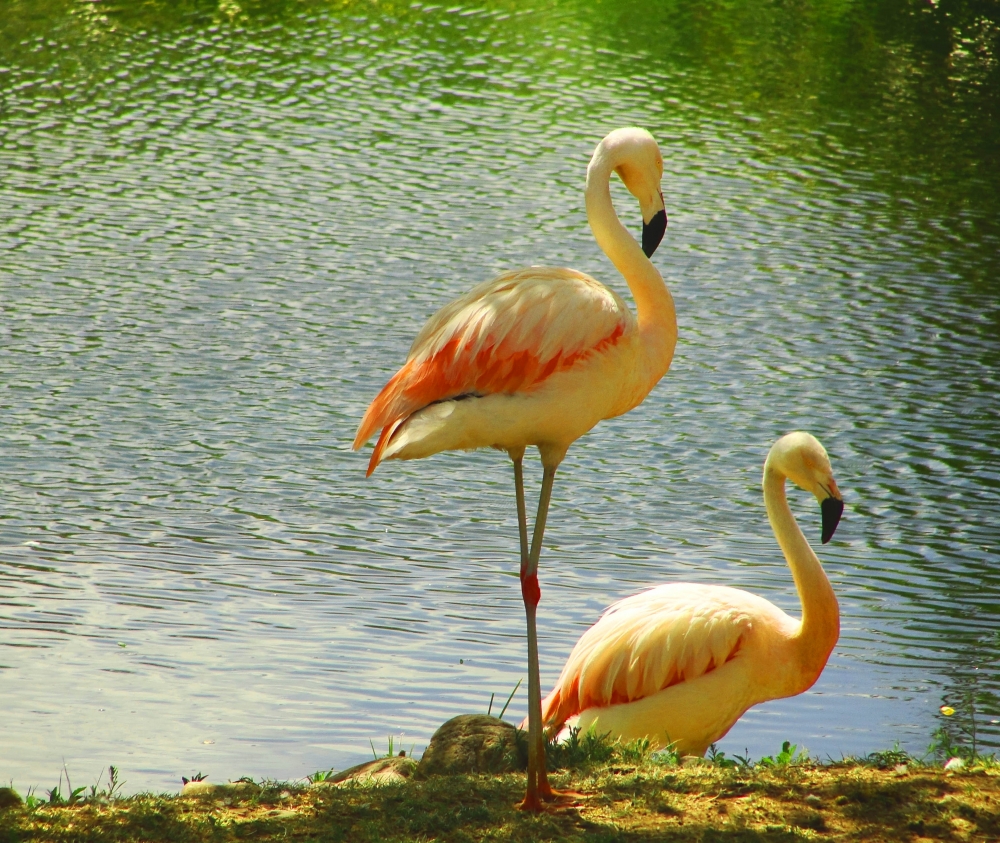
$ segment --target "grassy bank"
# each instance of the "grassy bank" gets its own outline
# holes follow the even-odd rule
[[[0,841],[234,841],[239,840],[364,841],[757,841],[828,840],[889,841],[1000,841],[1000,766],[991,760],[975,761],[953,772],[890,752],[831,764],[766,759],[756,764],[711,763],[680,765],[674,759],[616,751],[604,760],[553,774],[555,785],[584,793],[576,808],[540,816],[526,815],[513,808],[524,789],[524,774],[443,776],[376,786],[262,782],[220,789],[198,796],[144,794],[110,799],[98,792],[73,804],[32,801],[0,809]]]

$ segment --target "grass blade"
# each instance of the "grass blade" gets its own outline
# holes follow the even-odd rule
[[[508,698],[499,715],[499,719],[502,719],[504,714],[513,698],[521,683],[523,679],[519,678],[518,682]]]

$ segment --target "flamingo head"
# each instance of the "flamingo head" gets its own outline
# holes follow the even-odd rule
[[[829,458],[825,449],[819,441],[809,433],[797,431],[784,435],[772,446],[765,464],[765,473],[769,467],[779,472],[804,490],[813,493],[820,504],[822,515],[822,543],[826,543],[832,538],[841,518],[844,506],[842,497],[833,475]]]
[[[661,187],[663,160],[656,141],[648,131],[635,127],[618,129],[612,132],[602,140],[597,152],[603,150],[612,163],[613,168],[629,191],[639,202],[643,220],[642,248],[647,257],[651,257],[660,243],[667,226],[667,217]]]

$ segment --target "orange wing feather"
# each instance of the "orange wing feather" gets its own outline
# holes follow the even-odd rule
[[[673,584],[658,587],[620,601],[609,608],[597,623],[584,633],[573,649],[552,693],[542,703],[543,724],[558,729],[570,718],[591,707],[604,707],[640,699],[682,682],[690,681],[710,672],[730,660],[738,653],[744,637],[751,629],[750,617],[728,595],[733,589],[684,584]]]
[[[533,268],[509,272],[482,284],[434,315],[416,338],[405,363],[370,404],[362,420],[353,445],[358,450],[378,428],[382,431],[367,473],[373,471],[399,422],[429,404],[467,394],[523,393],[537,387],[555,372],[569,369],[585,357],[616,343],[628,328],[630,315],[621,298],[586,275],[567,269]]]

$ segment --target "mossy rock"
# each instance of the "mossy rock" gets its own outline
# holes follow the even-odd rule
[[[184,798],[207,797],[216,798],[230,796],[242,796],[256,792],[260,790],[260,786],[250,781],[241,781],[217,784],[202,780],[189,781],[184,784],[179,795]]]
[[[380,785],[403,781],[413,777],[418,765],[413,759],[400,755],[401,756],[379,758],[344,770],[321,782],[316,783],[311,787],[320,788],[331,786],[341,786],[349,783],[364,785]]]
[[[9,787],[0,787],[0,811],[12,808],[19,807],[23,804],[20,796],[16,791]]]
[[[446,722],[436,731],[421,758],[418,769],[420,776],[449,775],[476,773],[505,773],[526,769],[527,739],[519,739],[518,730],[512,725],[498,718],[486,715],[460,715]]]

